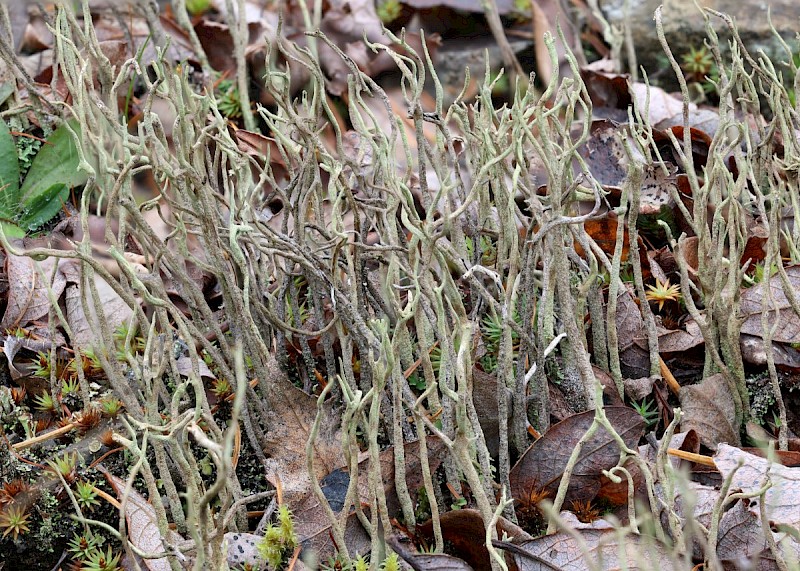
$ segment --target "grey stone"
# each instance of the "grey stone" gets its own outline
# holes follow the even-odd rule
[[[623,11],[624,0],[609,0],[602,3],[601,9],[611,23],[618,26],[624,23],[630,27],[638,61],[649,73],[665,67],[664,53],[657,38],[654,17],[655,8],[663,4],[662,19],[666,38],[677,60],[681,62],[681,55],[688,52],[690,47],[701,48],[706,37],[705,20],[693,0],[629,0],[631,5],[627,19]],[[763,50],[773,62],[786,61],[788,57],[769,26],[768,10],[775,29],[796,53],[798,49],[796,34],[800,29],[800,16],[797,0],[698,0],[699,5],[727,14],[733,17],[745,46],[752,55],[757,56],[758,50]],[[718,17],[710,15],[710,21],[717,33],[725,54],[730,36],[727,25]]]

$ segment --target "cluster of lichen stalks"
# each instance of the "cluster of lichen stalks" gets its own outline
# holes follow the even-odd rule
[[[374,44],[396,62],[402,78],[413,142],[382,89],[345,59],[349,67],[348,117],[372,163],[347,151],[325,95],[324,77],[310,50],[291,51],[292,65],[305,67],[312,78],[302,97],[291,99],[286,73],[274,68],[265,78],[277,108],[257,110],[271,132],[289,183],[270,167],[242,154],[214,100],[191,83],[187,71],[158,60],[146,74],[135,57],[114,70],[91,32],[61,6],[54,20],[55,60],[72,99],[68,110],[82,128],[81,165],[91,175],[83,194],[79,222],[88,228],[89,205],[104,212],[109,224],[105,234],[117,276],[92,257],[88,235],[73,251],[37,248],[24,252],[3,240],[6,251],[33,256],[71,257],[81,261],[84,275],[83,304],[98,316],[97,347],[116,346],[92,283],[96,276],[108,282],[133,311],[134,327],[145,336],[141,352],[120,362],[111,351],[93,351],[111,389],[125,407],[122,432],[112,437],[132,458],[129,479],[140,477],[152,501],[159,530],[164,538],[172,524],[185,539],[162,552],[177,569],[177,550],[193,554],[195,570],[224,566],[224,532],[246,529],[246,505],[264,494],[245,497],[230,458],[237,426],[267,471],[264,429],[283,402],[273,385],[275,361],[287,368],[289,337],[308,376],[327,380],[319,402],[332,393],[344,404],[341,432],[350,481],[347,495],[368,532],[373,554],[385,553],[383,531],[391,529],[378,453],[387,442],[394,445],[394,479],[402,521],[411,529],[416,522],[415,502],[406,486],[404,442],[418,437],[423,457],[433,434],[447,447],[441,478],[454,491],[466,482],[487,529],[486,542],[495,569],[506,565],[492,542],[498,517],[515,515],[508,494],[511,457],[527,448],[529,421],[542,432],[548,424],[546,356],[558,338],[565,382],[573,382],[575,402],[598,412],[590,433],[602,426],[615,435],[603,413],[583,316],[586,307],[594,323],[609,323],[591,330],[595,357],[622,384],[614,321],[625,226],[635,244],[641,166],[632,161],[621,201],[618,247],[610,257],[594,244],[575,213],[577,192],[603,193],[576,151],[589,134],[590,101],[572,57],[572,79],[554,77],[541,95],[531,87],[506,108],[493,109],[488,78],[473,107],[459,101],[444,110],[441,89],[426,50],[419,54],[397,37],[403,53]],[[746,420],[748,405],[738,339],[737,306],[743,271],[737,264],[747,234],[737,209],[754,208],[775,228],[791,179],[778,177],[800,157],[794,133],[799,121],[770,63],[754,60],[736,43],[729,63],[723,63],[709,26],[720,82],[720,122],[702,178],[692,165],[690,140],[673,141],[694,193],[692,211],[673,197],[697,236],[699,266],[690,280],[681,236],[670,241],[679,264],[686,308],[701,328],[706,348],[706,373],[722,372],[736,398],[737,423]],[[472,393],[473,339],[486,315],[495,315],[499,434],[496,461],[484,441]],[[651,518],[657,538],[671,537],[680,561],[691,543],[676,517],[675,493],[665,493],[668,505],[656,506],[652,487],[655,477],[671,492],[680,482],[662,453],[654,475],[633,450],[623,449],[621,463],[631,456],[648,476],[650,505],[641,513],[630,498],[632,528],[660,509],[670,514],[666,526]],[[230,416],[225,426],[213,415],[199,371],[204,357],[234,389]],[[439,516],[447,504],[438,480],[423,461],[422,484],[430,504],[435,551],[445,548]],[[645,316],[654,377],[659,375],[656,335],[635,247],[630,249],[635,288]],[[144,85],[144,113],[133,132],[121,118],[118,102],[132,78]],[[327,515],[340,562],[350,563],[343,515],[336,515],[313,477],[313,491]],[[647,113],[637,109],[629,127],[631,145],[657,165]],[[132,194],[134,176],[148,170],[164,191],[157,199],[139,205]],[[760,100],[772,108],[773,122],[754,133],[736,117],[739,111],[757,113]],[[156,98],[168,100],[177,112],[170,141],[149,104]],[[187,262],[215,277],[223,303],[211,302],[198,285]],[[142,213],[160,207],[169,211],[167,243],[157,237]],[[190,440],[213,460],[213,479],[203,481]],[[547,173],[548,193],[543,197],[529,172],[535,156]],[[124,256],[129,236],[142,246],[145,272]],[[244,30],[231,25],[241,80],[244,75]],[[761,143],[777,133],[784,134],[785,156],[773,157]],[[306,449],[308,470],[313,472],[322,408]],[[436,88],[436,108],[422,109],[423,84],[429,75]],[[327,148],[318,131],[328,120],[336,136],[336,149]],[[368,471],[369,494],[358,504],[356,488],[360,471]],[[281,201],[281,225],[268,224],[267,202]],[[174,356],[180,350],[193,364],[187,377],[178,373]],[[777,231],[766,242],[767,260],[779,260]],[[766,352],[783,423],[785,416],[772,357]],[[402,372],[417,364],[420,384],[413,391]],[[563,503],[569,479],[567,475],[554,498],[554,515]],[[724,162],[732,155],[741,175],[734,179]],[[18,70],[35,103],[39,90]],[[555,69],[559,68],[553,38],[546,37]],[[706,205],[727,203],[727,219]],[[360,449],[372,459],[366,469],[357,462]],[[254,125],[248,101],[242,101],[245,120]],[[599,277],[604,270],[612,277],[606,293]],[[795,225],[790,242],[800,245],[800,226]],[[491,260],[479,245],[491,237]],[[185,304],[177,305],[168,292],[180,291]],[[680,67],[669,54],[688,101]],[[574,242],[582,244],[586,259],[575,256]],[[308,319],[296,322],[302,305]],[[436,367],[429,352],[438,345]],[[765,196],[778,197],[767,210]],[[385,112],[389,127],[375,118]],[[409,168],[397,170],[398,156]],[[414,191],[425,208],[416,209]]]

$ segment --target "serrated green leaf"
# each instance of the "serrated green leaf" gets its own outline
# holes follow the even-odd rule
[[[47,192],[56,184],[64,184],[68,189],[85,183],[87,179],[86,173],[78,170],[79,156],[73,139],[66,125],[62,125],[52,133],[35,158],[20,190],[20,202],[25,211],[32,211],[33,202],[41,195]],[[80,135],[80,128],[76,120],[70,120],[69,125]]]
[[[69,197],[69,189],[65,183],[57,183],[52,185],[44,191],[37,194],[26,204],[19,218],[19,223],[22,228],[31,231],[36,229],[54,217],[62,207]]]
[[[16,144],[5,121],[0,121],[0,217],[11,218],[15,216],[19,203],[19,165]]]

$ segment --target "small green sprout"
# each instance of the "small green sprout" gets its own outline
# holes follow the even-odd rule
[[[377,6],[376,12],[382,23],[389,24],[400,16],[402,9],[401,3],[397,0],[385,0]]]
[[[57,414],[59,406],[56,400],[48,391],[45,391],[34,398],[34,405],[37,410],[50,414]]]
[[[506,328],[503,322],[502,316],[492,311],[485,315],[482,321],[482,332],[487,351],[491,353],[495,353],[499,350],[499,346]],[[511,332],[512,346],[517,347],[519,340],[519,335],[513,328]],[[521,325],[521,318],[516,309],[511,317],[517,324]]]
[[[687,75],[687,79],[698,83],[702,83],[707,75],[710,75],[716,67],[712,54],[705,45],[700,48],[690,47],[690,51],[682,56],[682,69]]]
[[[381,566],[381,571],[397,571],[401,570],[399,557],[396,553],[392,553],[386,558]]]
[[[2,537],[5,538],[10,534],[15,542],[18,537],[30,531],[29,526],[29,515],[24,507],[20,506],[12,505],[6,507],[0,514],[0,527],[3,531]]]
[[[99,359],[92,349],[84,348],[82,351],[80,360],[73,358],[68,363],[67,369],[72,376],[77,376],[78,372],[79,362],[85,375],[90,376],[96,376],[102,374],[103,370]]]
[[[124,406],[120,400],[113,397],[106,397],[99,400],[100,410],[103,416],[110,418],[116,418],[120,413]]]
[[[211,0],[186,0],[186,8],[189,14],[193,16],[197,16],[205,13],[210,9],[212,4]]]
[[[242,108],[238,88],[232,80],[224,79],[217,84],[216,90],[218,94],[217,103],[218,110],[221,114],[229,119],[235,120],[242,117]]]
[[[74,453],[67,453],[47,462],[49,468],[48,469],[53,475],[60,476],[69,484],[75,481],[78,457],[77,459],[77,453],[73,452]]]
[[[141,336],[136,334],[138,330],[135,325],[132,326],[127,323],[122,323],[114,331],[113,336],[116,347],[116,358],[120,361],[126,361],[128,356],[132,356],[142,353],[146,346],[146,340]],[[126,342],[130,336],[130,342],[129,349],[126,349]]]
[[[108,547],[105,552],[100,549],[93,550],[84,561],[84,566],[82,567],[82,571],[116,571],[120,570],[119,562],[120,558],[120,554],[114,555],[110,547]]]
[[[212,391],[218,399],[223,399],[227,397],[233,393],[233,389],[230,383],[227,379],[221,378],[219,379],[215,379],[212,384]]]
[[[80,389],[78,379],[73,378],[62,381],[61,392],[62,397],[65,398],[71,396],[78,396]]]
[[[71,553],[74,559],[83,561],[88,560],[90,555],[98,549],[103,542],[102,538],[89,532],[81,535],[74,534],[73,538],[68,542],[67,551]]]
[[[631,407],[642,417],[645,422],[647,427],[649,428],[657,423],[660,417],[660,412],[654,400],[644,399],[641,403],[633,402],[631,403]]]
[[[101,502],[99,501],[95,487],[93,483],[88,481],[77,481],[75,489],[75,498],[77,502],[82,509],[93,510],[95,506],[99,506]]]
[[[38,378],[50,379],[51,370],[51,361],[49,353],[43,352],[39,352],[37,355],[37,360],[34,364],[34,370],[33,375]]]
[[[454,511],[459,510],[463,508],[467,505],[467,500],[463,496],[458,498],[451,504],[451,509]]]

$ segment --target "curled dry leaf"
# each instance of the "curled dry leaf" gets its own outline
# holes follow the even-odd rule
[[[396,535],[387,536],[387,542],[398,555],[416,571],[423,571],[435,569],[443,571],[473,571],[472,567],[464,561],[451,555],[438,553],[436,554],[418,553],[413,545],[408,544],[404,539]]]
[[[630,88],[635,104],[639,109],[643,116],[646,116],[650,124],[654,125],[683,113],[683,101],[669,94],[661,88],[649,86],[643,83],[633,83]],[[694,112],[697,107],[694,103],[689,105],[690,112]]]
[[[628,87],[629,81],[629,76],[625,74],[618,74],[588,67],[581,69],[581,75],[593,105],[593,116],[598,119],[607,118],[620,122],[627,122],[627,109],[632,103],[632,98]]]
[[[747,363],[758,366],[764,367],[767,363],[767,354],[764,341],[760,336],[741,334],[739,342],[743,360]],[[800,369],[800,351],[787,344],[773,343],[771,349],[772,357],[776,365],[796,369]]]
[[[704,340],[700,328],[694,319],[690,318],[683,322],[682,329],[669,329],[657,324],[657,329],[659,344],[659,349],[661,353],[680,353],[704,344]]]
[[[60,332],[56,331],[53,340],[49,339],[49,331],[45,329],[46,335],[39,335],[36,329],[28,329],[29,333],[33,333],[33,337],[18,337],[14,335],[6,335],[2,337],[3,341],[3,351],[7,360],[12,378],[16,380],[29,375],[26,371],[30,369],[30,365],[21,365],[22,371],[17,368],[14,364],[14,360],[17,354],[21,349],[25,349],[34,353],[45,352],[49,352],[53,345],[60,347],[64,345],[65,341]]]
[[[192,373],[193,366],[192,359],[188,356],[182,356],[176,360],[176,366],[179,374],[183,376],[189,377]],[[210,379],[216,379],[216,377],[204,361],[198,359],[197,364],[199,376]]]

